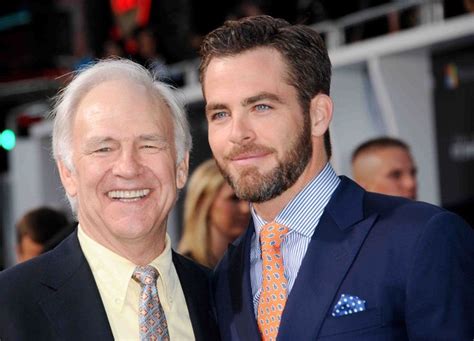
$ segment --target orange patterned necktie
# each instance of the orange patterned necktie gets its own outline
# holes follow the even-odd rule
[[[263,341],[276,340],[282,313],[287,299],[287,281],[284,275],[283,259],[281,254],[280,247],[282,241],[288,231],[288,228],[275,222],[271,222],[263,226],[260,235],[262,263],[262,284],[257,313],[257,321]]]

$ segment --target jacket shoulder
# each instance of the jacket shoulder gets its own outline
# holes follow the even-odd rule
[[[189,258],[177,253],[177,252],[173,251],[172,256],[173,262],[176,268],[180,268],[184,271],[187,271],[195,275],[204,277],[208,278],[211,274],[212,270],[202,265],[197,263]]]
[[[48,268],[52,255],[46,254],[34,258],[28,261],[13,266],[0,272],[0,286],[2,289],[0,292],[0,300],[10,297],[15,292],[22,292],[33,289],[40,280],[41,276]]]

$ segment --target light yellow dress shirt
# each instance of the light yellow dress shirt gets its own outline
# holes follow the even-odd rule
[[[81,248],[90,266],[102,300],[114,338],[118,340],[139,340],[138,310],[140,286],[132,277],[136,265],[106,248],[89,237],[79,225],[78,236]],[[157,285],[159,297],[167,320],[170,338],[172,340],[195,340],[191,322],[184,295],[176,270],[173,263],[169,237],[167,233],[165,248],[161,255],[149,263],[158,270],[159,274]]]

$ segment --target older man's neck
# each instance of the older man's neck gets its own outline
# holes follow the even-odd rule
[[[165,236],[161,237],[154,237],[142,242],[122,244],[119,245],[116,250],[112,250],[121,256],[127,259],[131,262],[137,265],[146,265],[150,264],[153,260],[160,256],[165,249],[166,244],[165,240]]]
[[[120,256],[128,260],[136,265],[147,265],[161,254],[165,250],[166,244],[166,224],[159,229],[153,231],[146,235],[135,238],[114,238],[107,234],[103,234],[95,229],[88,229],[85,225],[81,224],[83,230],[91,239]]]

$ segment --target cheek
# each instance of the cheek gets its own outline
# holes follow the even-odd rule
[[[171,167],[158,167],[151,165],[148,168],[153,175],[154,181],[159,183],[165,187],[170,187],[174,190],[178,189],[177,188],[177,171],[174,167],[172,163],[168,163]],[[161,160],[162,161],[156,161],[156,164],[163,165],[165,161]]]
[[[106,162],[105,160],[95,159],[91,159],[87,160],[83,160],[77,167],[76,181],[79,197],[77,198],[87,205],[87,202],[98,200],[113,181],[112,162]]]
[[[233,203],[229,203],[222,211],[223,216],[221,221],[225,222],[227,227],[228,226],[234,228],[242,223],[242,220],[244,215],[242,211],[240,210],[238,206]]]
[[[383,190],[390,192],[396,193],[401,189],[402,185],[398,180],[392,179],[388,179],[383,185]]]
[[[240,203],[236,202],[231,202],[233,203],[229,203],[229,210],[232,214],[233,215],[240,215],[242,214],[242,210],[240,206]]]
[[[228,205],[225,205],[225,203],[219,202],[215,202],[213,206],[211,208],[211,218],[212,222],[219,225],[226,222],[231,213],[228,208]]]
[[[78,170],[77,178],[80,178],[78,185],[81,185],[81,187],[93,187],[98,184],[103,177],[107,174],[108,170],[108,165],[102,165],[102,162],[96,162],[93,160],[91,160],[90,165],[79,169]]]
[[[218,129],[214,129],[210,127],[209,129],[208,138],[209,146],[210,146],[213,153],[217,156],[221,154],[225,142],[223,130]]]
[[[403,180],[401,179],[397,180],[396,179],[395,185],[399,188],[404,188],[405,186],[405,184]]]

